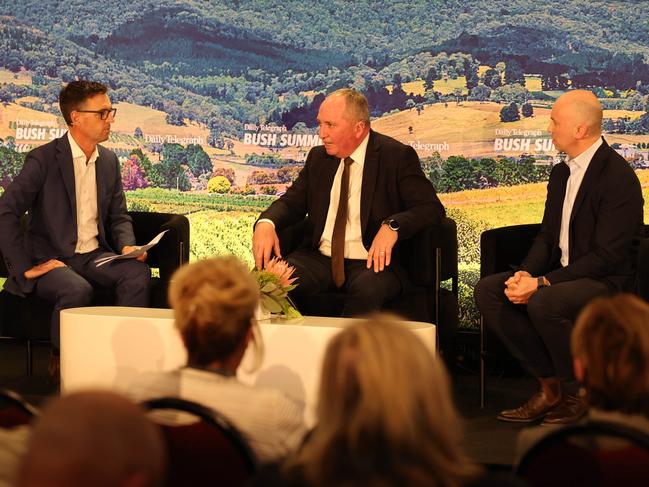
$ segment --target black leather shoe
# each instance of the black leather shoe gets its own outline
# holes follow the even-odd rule
[[[529,423],[537,421],[553,410],[561,402],[550,403],[542,392],[537,392],[523,405],[517,408],[503,411],[498,414],[497,419],[501,421],[520,423]]]
[[[557,407],[553,411],[546,415],[541,425],[543,426],[554,425],[563,425],[575,423],[586,414],[587,406],[583,399],[574,395],[565,395]]]

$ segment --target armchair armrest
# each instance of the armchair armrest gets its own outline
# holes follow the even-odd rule
[[[137,244],[146,244],[161,231],[169,230],[157,245],[149,250],[147,261],[150,267],[159,269],[160,278],[166,281],[170,279],[176,269],[189,261],[189,220],[183,215],[148,212],[137,212],[133,211],[128,213],[133,220],[133,227]]]
[[[481,234],[480,245],[480,273],[482,277],[509,270],[513,267],[520,265],[530,248],[541,227],[540,223],[517,225],[496,228],[485,231]]]
[[[446,216],[440,224],[427,227],[411,238],[400,242],[401,264],[406,270],[413,283],[420,286],[435,286],[437,277],[436,273],[438,253],[437,248],[440,252],[439,271],[440,282],[449,279],[454,279],[453,285],[454,291],[457,286],[458,266],[458,252],[457,229],[456,222]]]

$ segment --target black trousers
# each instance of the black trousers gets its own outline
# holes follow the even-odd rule
[[[366,314],[372,311],[380,310],[385,302],[394,298],[402,292],[402,286],[400,280],[394,270],[394,264],[377,273],[372,269],[366,269],[366,260],[345,259],[345,281],[341,289],[346,295],[342,316],[347,317],[352,317]],[[286,259],[295,269],[294,277],[298,277],[296,289],[290,294],[298,299],[301,297],[336,291],[331,269],[331,258],[326,256],[315,250],[298,250],[288,255]]]
[[[103,249],[99,248],[94,251],[82,254],[76,254],[70,258],[60,259],[67,266],[55,269],[38,278],[35,289],[36,294],[54,305],[51,321],[51,343],[56,349],[60,349],[60,311],[64,309],[87,306],[91,304],[93,296],[93,286],[115,289],[115,305],[122,306],[149,307],[149,297],[150,270],[147,264],[133,259],[117,260],[99,267],[94,263],[96,259],[114,254]]]
[[[536,378],[557,377],[561,380],[564,391],[570,394],[576,393],[578,387],[574,376],[570,346],[570,336],[575,321],[582,308],[594,297],[611,293],[611,288],[605,283],[594,279],[584,278],[556,284],[540,289],[532,295],[527,305],[512,304],[504,293],[505,287],[504,282],[513,275],[510,271],[485,277],[480,280],[476,286],[474,294],[476,303],[486,326],[500,338],[513,356]]]

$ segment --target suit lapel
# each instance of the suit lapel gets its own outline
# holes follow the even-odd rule
[[[103,226],[102,217],[103,212],[102,207],[105,199],[101,197],[106,193],[106,186],[108,179],[103,173],[105,169],[105,160],[103,156],[103,151],[101,147],[97,145],[98,156],[95,162],[96,191],[97,193],[97,201],[98,223]]]
[[[75,228],[77,227],[76,196],[75,186],[74,167],[70,145],[66,135],[60,138],[57,147],[57,161],[68,197],[70,205],[70,211]]]
[[[589,164],[575,199],[571,213],[570,220],[570,224],[571,226],[585,198],[586,194],[602,169],[607,158],[608,151],[611,150],[606,142],[604,142],[597,150]]]
[[[361,190],[361,235],[365,234],[373,199],[375,192],[379,166],[379,145],[374,132],[370,130],[370,135],[367,147],[363,171],[363,176]]]

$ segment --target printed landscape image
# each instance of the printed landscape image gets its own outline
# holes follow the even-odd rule
[[[479,234],[487,228],[541,220],[548,171],[563,157],[555,151],[546,129],[552,104],[564,91],[578,87],[594,91],[604,105],[604,137],[636,169],[648,201],[649,197],[649,13],[630,2],[591,2],[570,0],[560,3],[547,0],[495,2],[408,1],[398,5],[372,1],[252,0],[228,1],[95,1],[41,2],[25,0],[18,2],[0,1],[0,193],[21,169],[26,151],[65,133],[66,127],[58,110],[57,97],[62,84],[78,78],[107,82],[117,114],[110,139],[104,144],[119,155],[129,208],[184,213],[191,221],[191,259],[234,252],[252,265],[250,242],[255,217],[296,178],[310,148],[319,144],[315,116],[326,93],[349,85],[363,92],[371,103],[373,128],[415,147],[424,169],[459,228],[462,326],[476,326],[471,290],[479,274]]]

